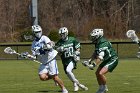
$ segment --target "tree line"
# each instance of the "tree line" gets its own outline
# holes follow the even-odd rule
[[[140,12],[140,1],[138,0],[38,0],[38,9],[39,21],[39,25],[41,25],[43,29],[43,33],[47,35],[51,32],[54,31],[58,31],[59,27],[66,26],[69,30],[73,32],[78,39],[83,40],[88,40],[88,36],[92,29],[97,28],[103,28],[106,36],[111,39],[126,39],[126,38],[125,34],[128,29],[134,29],[139,32]],[[30,15],[29,6],[31,4],[31,0],[0,0],[0,37],[0,42],[18,42],[22,41],[21,35],[26,31],[31,31],[32,20],[33,20]]]

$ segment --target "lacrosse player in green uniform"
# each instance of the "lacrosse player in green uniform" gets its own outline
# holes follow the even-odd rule
[[[56,48],[61,58],[65,73],[66,73],[68,77],[73,83],[74,87],[74,91],[78,91],[79,89],[79,87],[84,90],[88,90],[88,88],[81,84],[79,82],[75,77],[74,73],[72,72],[74,68],[75,70],[76,68],[76,64],[78,60],[79,62],[80,58],[80,43],[73,37],[68,37],[68,29],[65,27],[63,27],[59,29],[59,34],[61,38],[56,44]]]
[[[89,60],[88,61],[84,61],[83,64],[83,65],[87,66],[85,65],[89,64],[87,65],[92,64],[92,66],[93,68],[97,66],[98,65],[99,65],[96,72],[96,76],[99,86],[99,88],[96,93],[106,93],[104,92],[108,91],[108,89],[106,83],[106,79],[105,74],[109,73],[107,72],[112,72],[114,70],[118,63],[118,57],[116,52],[113,48],[111,44],[108,40],[103,37],[103,29],[94,29],[90,34],[92,42],[95,43],[95,50],[93,54]],[[96,61],[92,63],[93,60],[94,60]]]

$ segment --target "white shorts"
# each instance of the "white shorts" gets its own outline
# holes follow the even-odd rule
[[[59,73],[58,70],[57,61],[55,59],[53,60],[47,64],[41,64],[39,70],[39,74],[44,74],[45,73],[50,75],[54,75]]]

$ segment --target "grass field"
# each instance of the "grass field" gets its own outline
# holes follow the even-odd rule
[[[38,70],[39,64],[26,60],[0,60],[0,93],[61,93],[59,87],[54,85],[54,83],[52,80],[46,81],[40,81],[38,77]],[[140,93],[140,67],[140,60],[138,59],[121,59],[119,62],[119,64],[112,74],[110,74],[110,73],[106,75],[107,77],[109,92],[107,93]],[[95,93],[98,87],[95,75],[95,70],[89,70],[85,67],[78,63],[78,67],[74,72],[76,76],[79,80],[82,83],[86,85],[89,89],[88,91],[84,91],[80,90],[79,92],[76,93]],[[63,80],[65,84],[65,85],[69,91],[69,93],[74,93],[73,91],[73,87],[71,82],[66,76],[64,73],[61,62],[59,61],[58,60],[59,72],[60,72],[59,75]]]

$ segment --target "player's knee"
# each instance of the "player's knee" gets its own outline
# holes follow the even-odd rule
[[[100,71],[97,71],[95,72],[96,76],[102,76],[104,74]]]
[[[99,74],[100,75],[104,75],[104,73],[100,71]]]
[[[52,78],[55,82],[56,81],[58,80],[58,76],[57,75],[53,75]]]
[[[72,71],[68,69],[66,69],[66,73],[68,74],[72,73]]]
[[[46,75],[40,75],[39,78],[40,76],[40,80],[44,81],[49,79],[50,78]]]

